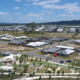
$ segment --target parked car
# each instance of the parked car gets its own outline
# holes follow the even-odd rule
[[[60,61],[59,63],[64,63],[64,61]]]
[[[71,60],[67,60],[65,61],[71,63]]]

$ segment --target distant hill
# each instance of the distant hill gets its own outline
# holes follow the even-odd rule
[[[53,22],[40,23],[36,23],[36,24],[49,25],[80,25],[80,20],[72,20],[70,21],[65,21]],[[4,23],[0,23],[0,26],[5,26],[18,25],[24,25],[29,23],[6,23],[2,22]]]
[[[51,25],[80,25],[80,20],[74,20],[70,21],[65,21],[53,22],[42,23],[42,24]]]

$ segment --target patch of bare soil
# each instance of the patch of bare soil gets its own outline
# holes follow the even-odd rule
[[[66,46],[72,46],[70,47],[80,48],[80,45],[76,44],[66,44]]]
[[[80,56],[76,56],[75,58],[79,60],[80,60]]]
[[[0,45],[0,49],[3,50],[10,50],[14,51],[21,50],[30,50],[34,48],[30,48],[22,46],[18,46],[6,45]]]

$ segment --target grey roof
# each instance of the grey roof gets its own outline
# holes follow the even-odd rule
[[[50,48],[42,51],[45,53],[53,53],[60,50],[59,48]]]
[[[24,39],[23,41],[17,40],[13,40],[15,41],[10,41],[9,44],[13,44],[17,45],[26,44],[26,41]]]
[[[70,54],[75,52],[75,50],[65,49],[66,50],[57,51],[55,52],[61,55],[70,55]]]
[[[8,51],[6,52],[7,51],[3,51],[1,52],[2,56],[4,54],[10,54],[12,53]]]
[[[53,38],[52,40],[57,41],[64,41],[69,39],[62,37],[55,37],[57,38]]]
[[[52,40],[41,40],[41,42],[46,42],[50,44],[55,42]]]

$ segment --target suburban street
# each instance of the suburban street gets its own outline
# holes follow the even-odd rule
[[[36,53],[42,50],[34,50],[36,51],[26,52],[28,53],[24,52],[15,52],[18,54],[23,54],[30,55],[34,57],[37,57],[38,59],[42,58],[40,59],[45,60],[48,58],[46,56],[35,54]],[[59,63],[60,61],[64,61],[65,64],[66,62],[66,60],[53,57],[47,61],[55,62]]]

